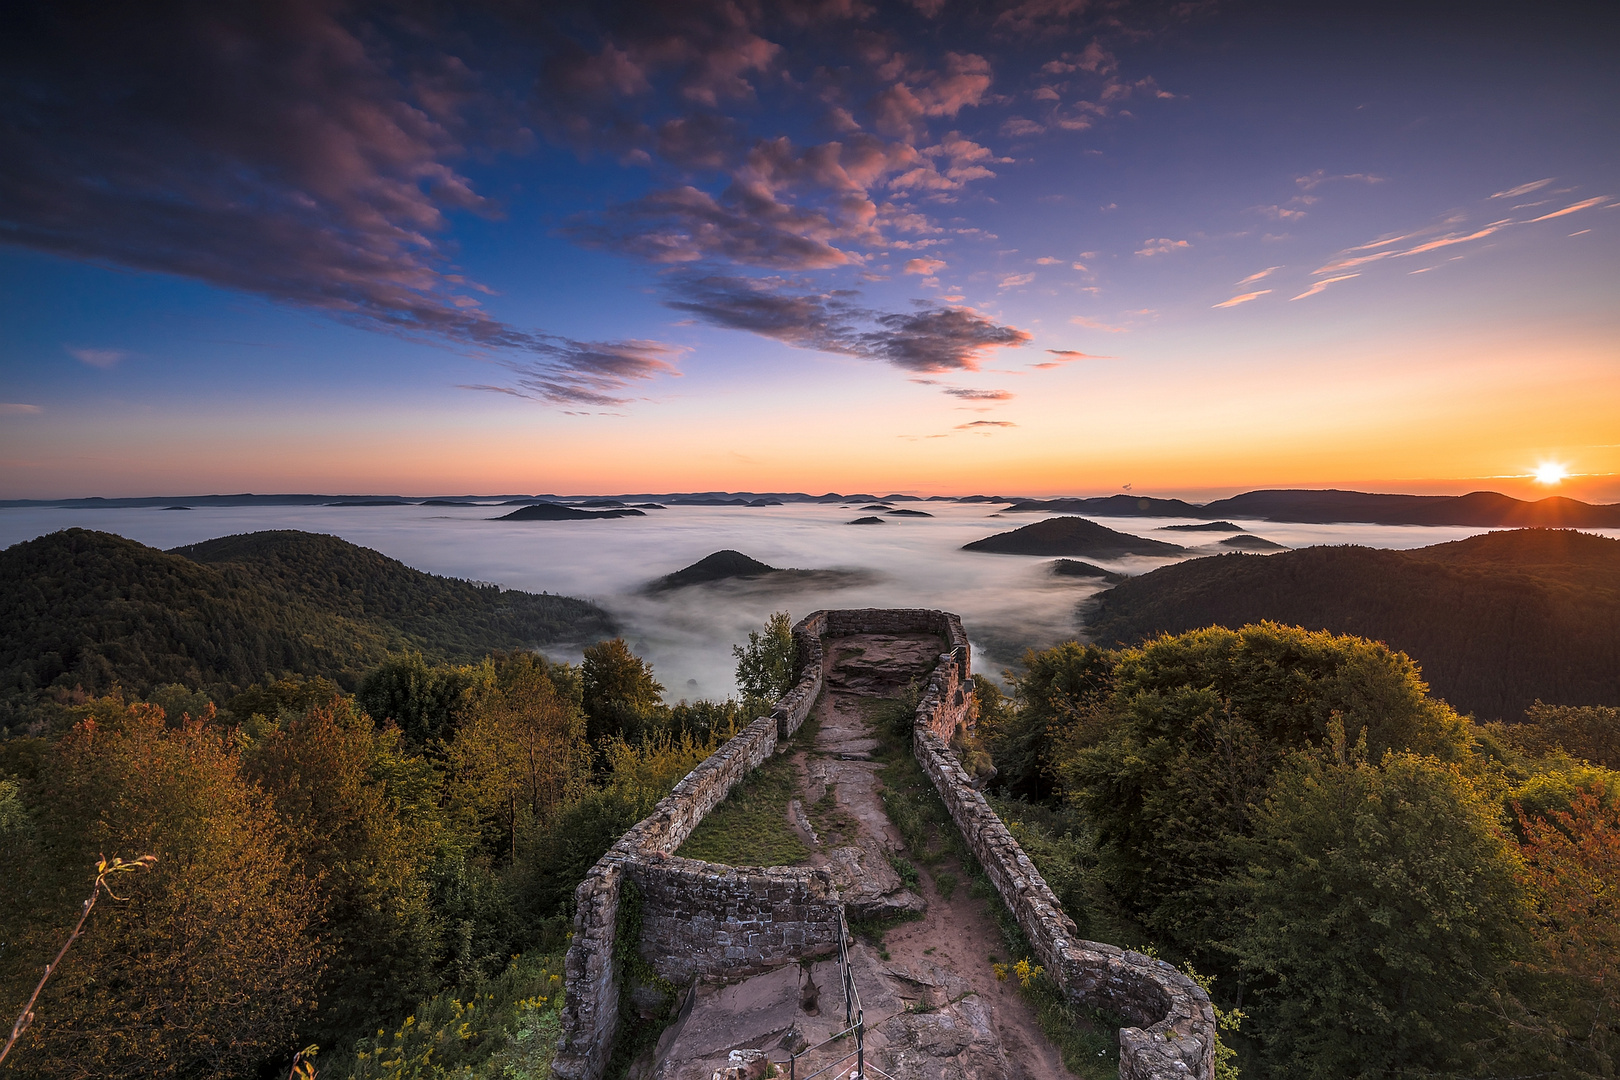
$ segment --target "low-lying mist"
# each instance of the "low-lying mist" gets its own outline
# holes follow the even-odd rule
[[[905,503],[934,517],[884,517],[882,525],[850,525],[861,505],[796,504],[776,507],[674,507],[624,519],[520,522],[491,520],[510,508],[421,506],[196,508],[192,510],[27,508],[0,510],[0,547],[72,526],[113,532],[162,549],[230,534],[282,528],[333,534],[432,573],[593,599],[615,615],[631,648],[651,661],[670,698],[725,697],[734,692],[732,647],[776,610],[788,610],[795,620],[820,607],[938,607],[961,614],[976,652],[975,668],[989,674],[1016,662],[1026,648],[1048,646],[1080,635],[1083,602],[1107,586],[1093,579],[1052,576],[1050,558],[964,552],[961,545],[1041,519],[1039,514],[996,515],[996,504]],[[1483,530],[1464,527],[1281,524],[1236,521],[1245,531],[1291,547],[1338,542],[1407,549],[1462,538]],[[728,547],[778,568],[861,571],[827,581],[802,577],[729,581],[646,594],[646,583]],[[1186,556],[1087,561],[1130,575],[1220,550],[1212,544],[1227,534],[1164,530],[1199,519],[1102,518],[1111,529],[1189,546]],[[586,641],[546,649],[557,659],[577,660]]]

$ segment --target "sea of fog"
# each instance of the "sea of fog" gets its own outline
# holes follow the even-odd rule
[[[725,697],[734,692],[732,647],[776,610],[788,610],[795,619],[821,607],[939,607],[960,614],[976,651],[976,668],[988,674],[1015,661],[1027,646],[1045,647],[1081,633],[1080,606],[1104,585],[1049,574],[1050,558],[960,551],[963,544],[1040,519],[1040,514],[996,515],[996,504],[898,503],[933,514],[931,518],[886,518],[882,525],[853,526],[859,507],[797,503],[778,507],[672,507],[635,518],[546,522],[498,521],[510,506],[230,507],[178,510],[110,508],[0,508],[0,548],[71,526],[107,531],[162,549],[227,535],[271,529],[295,529],[330,534],[384,553],[420,570],[534,592],[546,591],[587,598],[613,612],[633,650],[651,661],[670,698]],[[860,584],[835,587],[731,582],[646,595],[642,585],[727,547],[780,568],[861,570]],[[1473,527],[1321,525],[1233,521],[1246,531],[1290,547],[1349,543],[1401,550],[1459,539],[1484,531]],[[1099,518],[1109,528],[1189,546],[1212,543],[1229,534],[1163,531],[1167,525],[1194,523],[1199,519]],[[1135,575],[1179,559],[1133,557],[1087,562]],[[556,659],[578,660],[582,641],[546,649]],[[1185,558],[1219,551],[1205,546]]]

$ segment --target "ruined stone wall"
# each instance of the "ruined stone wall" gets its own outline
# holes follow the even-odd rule
[[[620,974],[613,956],[623,884],[627,878],[644,891],[641,950],[661,976],[677,982],[726,969],[733,950],[761,966],[825,949],[826,912],[812,909],[831,892],[830,882],[820,882],[809,868],[791,868],[796,880],[763,884],[758,876],[692,860],[670,858],[703,819],[743,778],[797,731],[820,695],[823,682],[820,634],[795,627],[800,677],[766,717],[758,718],[692,771],[594,865],[576,891],[574,933],[565,961],[566,996],[553,1075],[564,1080],[597,1080],[603,1073],[618,1027]],[[836,924],[836,896],[823,902]]]
[[[1120,1029],[1121,1080],[1209,1080],[1213,1075],[1215,1020],[1211,1003],[1202,989],[1171,965],[1135,952],[1079,938],[1075,927],[1031,861],[993,810],[920,707],[914,730],[914,750],[925,771],[930,775],[958,829],[1034,949],[1035,957],[1073,1000],[1119,1014],[1136,1026]]]
[[[677,983],[708,976],[745,974],[836,947],[839,899],[825,871],[807,867],[735,868],[672,856],[706,814],[804,722],[823,689],[824,638],[866,633],[937,633],[945,650],[923,689],[914,724],[914,752],[938,789],[955,823],[1034,948],[1038,959],[1076,1001],[1117,1012],[1137,1026],[1120,1030],[1122,1080],[1212,1080],[1215,1022],[1207,994],[1168,964],[1109,945],[1082,940],[1048,886],[963,769],[948,745],[953,731],[974,721],[969,642],[957,616],[924,608],[816,611],[794,627],[801,675],[791,692],[699,766],[600,859],[576,892],[575,932],[566,960],[566,1000],[553,1075],[564,1080],[599,1080],[617,1032],[620,978],[613,957],[622,891],[627,880],[642,892],[640,950],[661,976]]]
[[[762,972],[791,959],[836,952],[839,929],[837,893],[827,870],[807,867],[737,868],[682,858],[631,863],[626,872],[642,891],[642,942],[647,958],[658,975],[678,985],[713,976],[733,977]]]

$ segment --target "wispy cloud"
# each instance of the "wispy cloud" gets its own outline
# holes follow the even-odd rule
[[[1270,293],[1270,288],[1241,294],[1211,306],[1217,309],[1234,307],[1253,300]]]
[[[1592,207],[1604,202],[1609,197],[1603,196],[1586,199],[1559,210],[1531,219],[1527,223],[1535,223],[1554,219]]]
[[[1239,287],[1255,283],[1267,277],[1281,268],[1281,266],[1272,266],[1250,275],[1234,284]]]
[[[1114,357],[1095,354],[1089,354],[1076,350],[1047,349],[1046,351],[1053,359],[1029,364],[1031,368],[1046,370],[1058,368],[1076,361],[1094,359],[1113,359]]]
[[[549,358],[537,361],[505,359],[499,363],[515,376],[515,385],[465,385],[461,388],[501,393],[557,405],[605,407],[625,405],[634,399],[624,393],[633,384],[660,376],[680,376],[675,363],[688,349],[655,341],[634,339],[608,342],[585,342],[559,337],[548,337],[541,348],[533,350]]]
[[[980,401],[1003,401],[1012,399],[1015,395],[1009,391],[1003,390],[960,388],[953,387],[942,390],[946,394],[963,400]]]
[[[1327,183],[1341,180],[1369,184],[1383,183],[1383,178],[1372,174],[1365,173],[1329,174],[1324,170],[1319,169],[1310,173],[1296,178],[1296,185],[1305,191],[1311,191]]]
[[[920,257],[907,260],[902,271],[907,274],[930,276],[947,267],[947,263],[940,259],[924,257]]]
[[[1326,290],[1329,285],[1359,276],[1359,272],[1326,278],[1315,282],[1305,291],[1289,299],[1296,300],[1307,298],[1318,294]]]
[[[37,415],[43,413],[43,408],[39,405],[24,403],[0,403],[0,415]]]
[[[1555,178],[1547,178],[1530,182],[1497,192],[1489,197],[1493,199],[1517,197],[1539,190],[1553,182]]]
[[[1005,289],[1023,286],[1029,284],[1035,280],[1036,275],[1031,271],[1030,273],[1008,275],[999,282],[999,288]]]
[[[77,360],[89,366],[104,370],[108,370],[116,366],[131,355],[128,351],[118,349],[96,348],[82,348],[68,347],[66,351]]]
[[[1134,253],[1139,256],[1149,257],[1189,249],[1192,245],[1188,240],[1175,240],[1167,238],[1155,238],[1144,241],[1144,246]]]
[[[978,420],[956,425],[956,430],[981,431],[988,429],[1011,428],[1020,426],[1013,422],[1007,421]]]
[[[1069,323],[1088,329],[1109,333],[1127,333],[1127,327],[1113,325],[1085,316],[1076,315],[1069,319]]]

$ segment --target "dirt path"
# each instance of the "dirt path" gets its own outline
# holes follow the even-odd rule
[[[890,819],[882,800],[884,762],[869,718],[875,701],[892,696],[937,663],[940,639],[929,635],[865,635],[828,640],[826,690],[814,716],[814,741],[793,751],[802,789],[788,807],[789,823],[812,852],[811,863],[830,868],[852,919],[894,923],[877,945],[858,937],[850,959],[865,1012],[869,1060],[897,1080],[1039,1080],[1070,1075],[1013,981],[997,982],[990,959],[1011,960],[985,900],[972,895],[963,867],[907,850],[902,832]],[[825,961],[783,968],[718,989],[700,987],[690,1012],[670,1038],[654,1075],[660,1080],[708,1080],[733,1048],[760,1047],[780,1062],[790,1049],[816,1044],[845,1026],[838,965]],[[799,1061],[800,1076],[846,1052],[841,1047]]]

